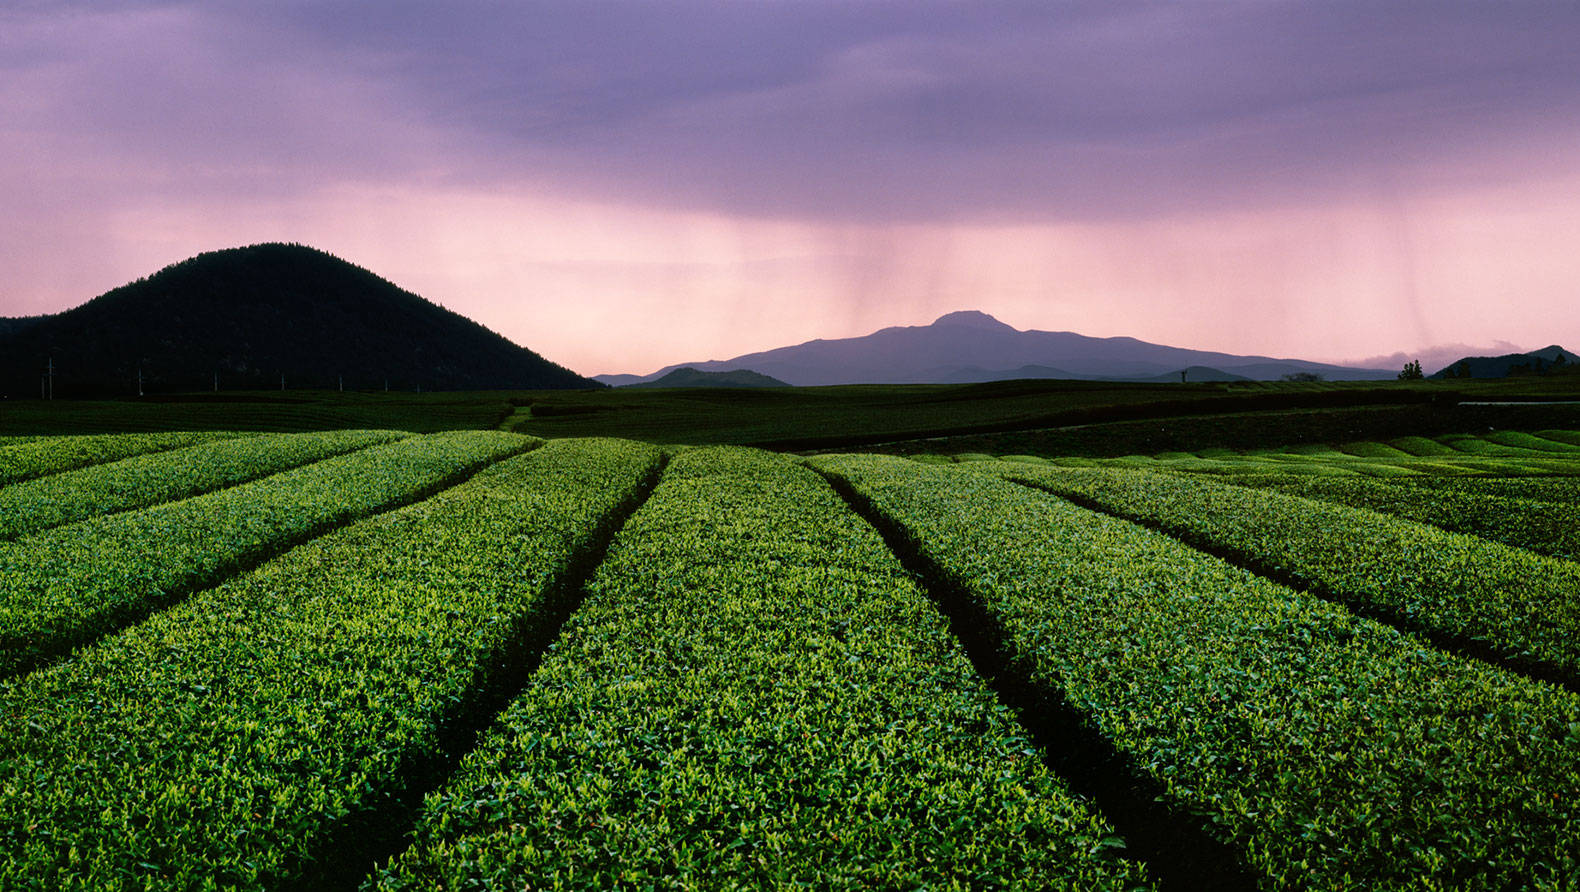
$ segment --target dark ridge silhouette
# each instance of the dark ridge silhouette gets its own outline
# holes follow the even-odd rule
[[[47,314],[38,316],[16,317],[0,317],[0,339],[24,330],[50,318]]]
[[[108,292],[80,306],[52,316],[0,320],[0,393],[13,398],[39,395],[47,364],[53,362],[56,397],[127,396],[143,393],[208,391],[218,389],[270,389],[287,388],[378,390],[560,389],[602,386],[545,359],[477,323],[400,288],[377,275],[324,252],[301,245],[265,244],[205,253]]]
[[[688,367],[681,367],[653,381],[633,383],[626,386],[650,388],[721,388],[789,387],[784,381],[746,369],[707,372]]]
[[[1057,378],[1114,381],[1178,380],[1180,369],[1209,368],[1223,379],[1277,380],[1286,374],[1313,373],[1330,380],[1394,380],[1398,369],[1360,369],[1299,360],[1227,354],[1160,345],[1126,337],[1097,338],[1066,331],[1021,331],[977,310],[946,313],[929,325],[888,327],[861,337],[816,340],[724,360],[683,364],[704,372],[748,368],[796,386],[872,383],[969,383],[1026,378]],[[644,382],[655,380],[683,366],[674,365],[635,379]],[[634,384],[633,376],[599,376],[604,383]]]
[[[1580,373],[1580,355],[1572,353],[1557,345],[1552,345],[1545,348],[1524,353],[1507,354],[1494,357],[1464,357],[1428,377],[1434,379],[1457,378],[1502,378],[1514,376]]]

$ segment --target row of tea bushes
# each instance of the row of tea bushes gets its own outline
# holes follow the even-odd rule
[[[218,441],[137,456],[21,482],[0,489],[0,539],[14,538],[79,520],[179,500],[244,482],[407,435],[388,431],[335,431],[307,433],[262,435]]]
[[[217,492],[143,510],[88,520],[0,544],[0,674],[10,674],[35,666],[75,646],[133,621],[198,588],[211,585],[241,569],[353,519],[410,502],[442,489],[485,465],[530,447],[536,440],[496,431],[463,431],[412,437],[339,456]]]
[[[15,442],[0,443],[0,486],[51,474],[146,453],[178,448],[199,443],[252,435],[233,432],[175,432],[165,433],[90,435],[30,438]]]
[[[1559,889],[1580,875],[1580,697],[1558,688],[1426,648],[1392,628],[1355,617],[1336,605],[1288,589],[1143,528],[986,474],[878,457],[817,458],[816,465],[846,480],[945,577],[982,605],[1001,628],[1004,647],[1027,680],[1069,703],[1163,790],[1164,801],[1235,844],[1272,889]]]
[[[1131,471],[1042,468],[1014,463],[976,463],[962,465],[1063,495],[1160,529],[1184,540],[1320,594],[1382,609],[1412,626],[1441,635],[1482,644],[1502,657],[1541,674],[1573,681],[1580,678],[1580,566],[1570,562],[1366,510],[1199,478]]]
[[[314,888],[340,842],[355,850],[360,822],[391,810],[436,751],[447,725],[490,680],[491,667],[540,613],[570,566],[607,538],[609,525],[652,484],[660,455],[652,448],[629,443],[560,441],[501,463],[425,501],[335,531],[23,679],[0,685],[0,791],[0,889],[93,889]]]
[[[1236,483],[1275,489],[1286,494],[1370,510],[1561,558],[1580,559],[1580,492],[1572,501],[1544,501],[1394,483],[1354,477],[1350,478],[1308,478],[1297,480],[1232,479]],[[1524,480],[1547,478],[1518,478]]]
[[[1569,444],[1517,432],[1492,432],[1478,435],[1467,434],[1440,436],[1438,441],[1462,453],[1481,456],[1504,456],[1518,458],[1553,454],[1570,455],[1580,454],[1580,450]]]
[[[1130,888],[1142,882],[1136,867],[1112,856],[1112,830],[1065,792],[971,666],[937,611],[869,527],[814,473],[782,457],[739,449],[709,449],[676,456],[651,499],[622,530],[589,587],[587,598],[524,692],[448,785],[429,797],[413,848],[398,857],[375,883],[385,889],[626,888]]]
[[[1478,435],[1483,439],[1503,445],[1522,448],[1539,452],[1565,454],[1580,458],[1580,445],[1569,441],[1561,436],[1552,436],[1555,432],[1551,431],[1532,433],[1508,430],[1491,431]]]
[[[1580,504],[1580,462],[1574,462],[1570,476],[1530,477],[1424,477],[1408,481],[1409,488],[1456,493],[1474,497],[1485,496],[1528,500],[1568,506]]]

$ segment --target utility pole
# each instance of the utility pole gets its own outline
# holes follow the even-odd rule
[[[343,380],[343,375],[341,376],[337,376],[338,386],[339,391],[342,392],[344,391]]]
[[[216,370],[213,374],[213,391],[217,393],[218,391],[218,374]]]
[[[47,399],[53,400],[53,377],[54,373],[52,356],[48,360],[46,375],[47,387]]]
[[[280,387],[281,391],[285,391],[285,377],[283,371],[281,374],[281,383]]]
[[[137,394],[140,398],[144,395],[143,376],[141,366],[139,366],[137,373]]]

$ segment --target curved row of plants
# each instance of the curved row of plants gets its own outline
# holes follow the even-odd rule
[[[312,888],[359,839],[357,829],[394,810],[438,755],[449,728],[496,679],[501,661],[545,614],[571,566],[590,557],[631,503],[650,487],[660,456],[653,448],[628,443],[562,441],[500,463],[425,501],[341,528],[43,670],[0,686],[0,790],[0,888]]]
[[[1575,563],[1367,510],[1199,478],[1125,470],[1055,468],[978,461],[961,467],[998,475],[1080,501],[1163,530],[1190,543],[1317,593],[1384,611],[1409,626],[1483,648],[1530,671],[1572,683],[1580,677],[1580,568]]]
[[[378,888],[1129,888],[1142,882],[1138,868],[1112,856],[1112,831],[1050,775],[1023,733],[974,671],[937,610],[869,527],[816,474],[782,457],[739,449],[709,449],[676,456],[652,497],[621,531],[588,588],[588,596],[525,690],[448,785],[429,797],[413,846],[376,879]]]
[[[1580,873],[1580,697],[1555,687],[1423,647],[1408,636],[1210,557],[1166,536],[989,475],[880,457],[817,458],[816,465],[846,481],[907,538],[938,574],[979,602],[998,627],[1009,661],[1026,680],[1068,703],[1163,791],[1165,801],[1235,844],[1271,888],[1557,889]]]
[[[1569,506],[1580,504],[1580,461],[1572,464],[1570,476],[1534,477],[1430,477],[1414,478],[1400,485],[1412,488],[1461,494],[1468,496],[1490,496],[1504,498],[1523,499]]]
[[[0,488],[0,539],[14,538],[76,521],[187,498],[242,483],[330,457],[409,435],[390,431],[337,431],[263,435],[217,441],[137,456],[42,477]]]
[[[59,472],[138,455],[201,443],[251,435],[237,432],[176,432],[162,433],[90,435],[30,438],[20,442],[0,443],[0,486]]]
[[[1285,494],[1360,508],[1446,529],[1561,558],[1580,559],[1580,480],[1569,478],[1518,478],[1523,481],[1562,481],[1562,489],[1575,490],[1574,497],[1567,501],[1555,499],[1544,501],[1454,489],[1405,485],[1360,477],[1315,477],[1276,479],[1249,477],[1232,479],[1227,482],[1276,490]]]
[[[78,644],[128,624],[198,588],[211,585],[245,567],[353,519],[413,501],[452,484],[481,467],[541,442],[504,432],[463,431],[408,438],[332,458],[217,492],[137,511],[91,519],[0,544],[0,674],[10,674],[38,665]]]
[[[1573,456],[1580,453],[1580,448],[1568,443],[1517,431],[1496,431],[1483,434],[1464,434],[1439,437],[1439,441],[1456,450],[1467,454],[1516,457],[1540,456],[1554,454]]]

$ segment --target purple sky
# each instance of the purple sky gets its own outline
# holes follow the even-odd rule
[[[954,309],[981,308],[1018,327],[1129,335],[1185,347],[1350,360],[1441,346],[1580,346],[1580,5],[1568,3],[1334,2],[1161,3],[854,2],[850,0],[564,0],[560,2],[19,2],[0,7],[0,316],[56,311],[203,250],[270,240],[307,242],[352,260],[584,373],[629,371],[920,322]]]

